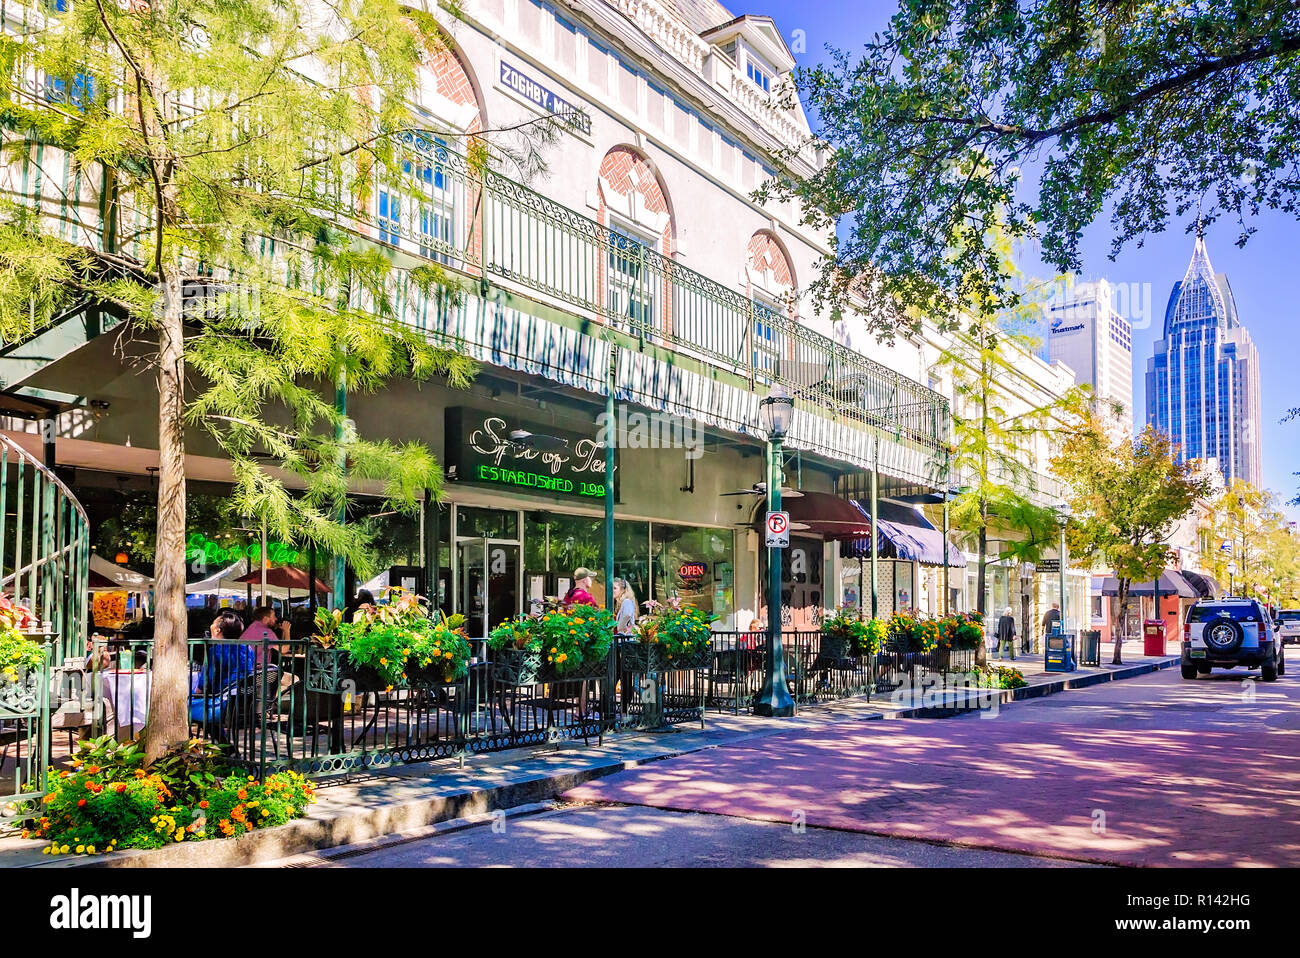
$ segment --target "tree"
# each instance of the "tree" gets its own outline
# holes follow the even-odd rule
[[[767,192],[800,200],[806,221],[829,232],[843,218],[834,257],[812,287],[815,299],[841,305],[852,279],[868,272],[879,277],[864,315],[881,331],[891,331],[912,307],[930,316],[953,317],[961,303],[978,294],[1008,305],[1016,296],[984,235],[988,225],[1005,214],[1006,230],[1019,241],[1040,235],[1044,259],[1061,272],[1078,271],[1081,232],[1109,206],[1114,232],[1111,254],[1199,205],[1204,223],[1225,215],[1238,222],[1240,245],[1254,232],[1249,220],[1264,206],[1299,213],[1294,145],[1300,133],[1300,5],[1272,0],[1240,0],[1174,5],[1153,0],[1029,0],[902,0],[887,29],[869,40],[861,57],[833,50],[828,63],[797,73],[795,91],[819,119],[825,166],[807,180],[782,172]],[[954,235],[965,240],[959,256],[949,255]]]
[[[1234,579],[1241,595],[1267,593],[1275,602],[1280,595],[1290,599],[1300,585],[1300,542],[1293,533],[1273,494],[1240,479],[1234,479],[1214,502],[1211,514],[1211,553],[1205,557],[1221,584]],[[1236,562],[1236,572],[1232,577],[1227,574],[1228,561]]]
[[[1035,484],[1032,468],[1037,442],[1083,409],[1087,391],[1075,387],[1062,396],[1045,396],[1039,403],[1014,398],[1012,384],[1029,385],[1013,359],[1016,350],[1028,355],[1033,343],[1017,329],[1024,324],[1028,303],[1013,311],[999,311],[989,299],[978,297],[970,303],[965,327],[952,334],[935,367],[950,374],[953,384],[951,473],[960,490],[951,507],[951,525],[975,538],[977,556],[976,606],[981,615],[987,614],[985,595],[988,563],[1010,557],[1020,561],[1038,561],[1050,539],[1043,531],[1055,524],[1051,511],[1034,502],[1030,493]],[[1010,527],[1016,536],[998,555],[989,556],[989,529],[995,525]],[[999,252],[999,268],[1013,271],[1010,239],[1002,233],[994,245]]]
[[[1115,647],[1113,664],[1120,664],[1129,590],[1133,582],[1152,581],[1164,571],[1169,552],[1166,540],[1175,522],[1190,511],[1197,499],[1207,494],[1211,486],[1198,461],[1178,462],[1170,438],[1149,424],[1135,440],[1119,435],[1094,413],[1069,435],[1051,466],[1068,487],[1072,514],[1066,538],[1071,554],[1087,560],[1099,560],[1113,570],[1118,582],[1117,602],[1111,603],[1111,628]]]
[[[435,344],[398,321],[390,291],[400,282],[456,297],[457,284],[437,263],[409,266],[346,229],[368,204],[376,179],[417,191],[434,133],[413,112],[420,64],[446,46],[434,17],[389,0],[278,0],[142,0],[128,4],[91,0],[73,4],[33,35],[0,40],[0,113],[9,150],[29,154],[33,143],[71,154],[79,172],[97,184],[106,216],[100,244],[73,245],[54,236],[30,209],[9,208],[0,222],[0,337],[13,342],[81,301],[124,313],[128,336],[151,338],[159,401],[159,454],[153,678],[145,745],[150,761],[188,734],[185,586],[185,426],[203,429],[229,459],[234,477],[233,504],[239,513],[261,519],[276,539],[313,546],[366,570],[370,559],[365,527],[341,522],[350,477],[380,481],[389,507],[412,512],[426,490],[438,491],[442,473],[423,445],[361,438],[334,402],[335,391],[372,391],[393,377],[441,378],[466,386],[475,367],[450,344]],[[489,162],[488,144],[476,138],[467,149],[473,169]]]

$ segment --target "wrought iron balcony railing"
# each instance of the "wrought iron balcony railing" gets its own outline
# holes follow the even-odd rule
[[[934,448],[948,439],[948,403],[942,395],[806,327],[799,319],[714,280],[499,173],[472,170],[463,158],[432,136],[411,135],[401,144],[391,165],[379,170],[369,216],[359,216],[353,226],[376,240],[477,277],[592,314],[611,327],[644,342],[657,344],[742,375],[756,391],[777,382],[814,411],[887,431],[896,437]]]

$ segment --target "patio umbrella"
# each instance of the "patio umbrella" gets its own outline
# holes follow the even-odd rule
[[[309,592],[314,581],[316,593],[328,593],[330,588],[318,579],[312,579],[307,572],[293,566],[281,566],[263,570],[259,569],[253,570],[233,581],[244,583],[261,583],[265,573],[265,582],[268,586],[305,592]]]

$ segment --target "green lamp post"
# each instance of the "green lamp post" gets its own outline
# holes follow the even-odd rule
[[[763,686],[754,698],[753,710],[756,715],[785,717],[794,715],[794,702],[788,688],[781,628],[782,549],[768,548],[768,625],[766,665]],[[768,460],[767,477],[768,507],[770,512],[780,512],[783,477],[782,460],[782,445],[791,423],[793,411],[793,399],[777,383],[760,403],[760,421],[768,436]]]

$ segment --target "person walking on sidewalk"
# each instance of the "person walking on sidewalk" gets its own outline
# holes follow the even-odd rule
[[[1044,636],[1050,636],[1053,630],[1054,623],[1061,622],[1061,617],[1060,606],[1059,602],[1054,602],[1051,607],[1044,615],[1042,622],[1042,631]]]
[[[1000,661],[1003,657],[1003,647],[1006,646],[1012,660],[1016,659],[1016,650],[1015,646],[1016,630],[1015,621],[1011,607],[1007,606],[997,624],[996,632],[998,655]]]

